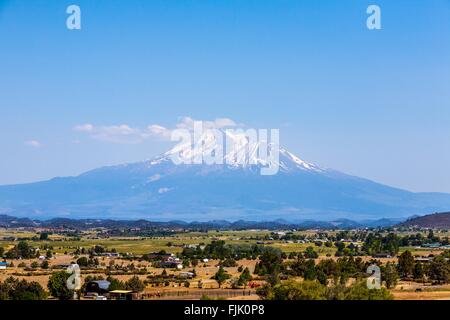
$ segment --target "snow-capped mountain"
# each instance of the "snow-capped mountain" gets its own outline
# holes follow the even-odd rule
[[[259,150],[263,146],[272,151],[279,147],[275,144],[259,140],[255,142],[238,134],[226,136],[236,142],[229,148],[210,135],[203,137],[202,149],[190,143],[180,144],[158,157],[142,162],[99,168],[74,177],[56,178],[47,181],[18,185],[0,186],[0,214],[41,218],[51,217],[92,218],[144,218],[150,220],[209,220],[220,219],[271,220],[280,218],[290,221],[306,219],[327,220],[343,218],[355,220],[408,217],[415,214],[421,214],[450,210],[450,195],[439,193],[413,193],[328,169],[324,169],[303,160],[283,148],[279,148],[279,157],[261,157]],[[195,162],[198,158],[215,156],[224,163],[174,164],[173,155],[186,162]],[[271,165],[279,166],[278,174],[273,175],[260,175],[260,169]]]
[[[228,168],[235,168],[276,167],[277,171],[288,172],[298,169],[303,170],[310,170],[319,172],[324,170],[299,158],[277,144],[269,142],[267,139],[258,139],[256,137],[252,140],[246,132],[235,132],[231,130],[216,130],[221,135],[218,137],[211,131],[206,130],[195,143],[191,142],[179,144],[161,156],[151,161],[151,165],[167,161],[172,161],[174,157],[177,157],[179,162],[193,164],[209,163],[204,159],[213,158],[219,160],[220,164],[226,164]]]

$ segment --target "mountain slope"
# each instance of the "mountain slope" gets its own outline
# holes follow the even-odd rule
[[[439,228],[446,229],[450,228],[450,212],[445,212],[441,213],[437,213],[413,218],[406,221],[400,224],[400,226],[414,227],[429,228]]]
[[[238,161],[238,148],[224,155],[234,157],[234,161],[227,161],[223,164],[185,164],[175,165],[170,158],[175,152],[190,160],[197,155],[186,146],[178,146],[157,158],[137,163],[106,167],[90,171],[76,177],[57,178],[47,181],[18,185],[0,186],[0,213],[39,218],[51,217],[131,219],[142,218],[156,220],[168,220],[177,219],[202,221],[220,219],[272,220],[280,218],[290,221],[303,219],[326,220],[344,218],[355,220],[387,218],[406,218],[414,214],[450,210],[450,195],[438,193],[413,193],[331,170],[325,170],[302,160],[281,147],[279,159],[275,160],[280,168],[278,174],[265,176],[260,174],[260,169],[270,163],[249,151],[253,146],[244,143],[249,156],[243,161]]]

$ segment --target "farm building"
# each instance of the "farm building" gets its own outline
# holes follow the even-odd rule
[[[179,275],[180,278],[185,279],[190,279],[194,278],[195,274],[192,272],[181,272]]]
[[[104,294],[109,292],[109,290],[110,282],[105,280],[97,280],[95,281],[91,281],[87,284],[86,288],[86,292],[101,294]]]
[[[133,300],[133,292],[128,290],[115,290],[109,292],[109,298],[113,300]]]
[[[392,258],[392,255],[388,253],[379,253],[372,256],[375,258]]]
[[[7,262],[0,262],[0,270],[6,270],[7,268]]]

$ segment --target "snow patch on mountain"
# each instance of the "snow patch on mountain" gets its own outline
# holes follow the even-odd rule
[[[186,164],[191,163],[196,164],[201,163],[205,165],[212,164],[222,164],[230,168],[279,167],[282,172],[290,172],[296,170],[303,170],[315,172],[323,172],[325,170],[314,164],[308,162],[295,155],[284,148],[280,147],[276,144],[268,142],[264,140],[253,139],[244,132],[234,132],[230,130],[217,130],[225,135],[223,140],[209,130],[202,134],[200,138],[195,142],[179,144],[174,147],[160,156],[149,161],[150,166],[158,165],[167,162],[171,162],[174,157],[177,157],[181,162]]]

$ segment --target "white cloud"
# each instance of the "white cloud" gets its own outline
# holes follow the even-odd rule
[[[173,130],[183,128],[189,130],[193,129],[195,121],[200,121],[202,120],[195,120],[190,117],[182,117],[172,130],[170,129],[158,124],[152,124],[143,129],[139,128],[134,128],[126,124],[106,126],[96,126],[89,123],[75,126],[73,129],[78,132],[85,133],[96,140],[113,143],[132,144],[137,144],[149,139],[159,139],[169,141]],[[204,130],[205,129],[211,129],[215,128],[219,129],[237,126],[236,122],[228,118],[218,118],[211,121],[202,121]]]
[[[164,188],[159,188],[158,193],[161,194],[168,192],[172,189],[171,188],[163,187]]]
[[[176,125],[177,128],[182,128],[191,130],[192,128],[193,130],[194,122],[197,121],[202,121],[203,127],[203,128],[207,129],[211,129],[215,128],[218,129],[237,126],[236,122],[231,119],[227,118],[218,118],[214,120],[211,121],[199,120],[192,119],[191,117],[183,117]]]
[[[151,136],[159,137],[165,140],[170,140],[171,134],[171,130],[159,125],[155,124],[151,125],[150,124],[147,128]]]
[[[85,124],[81,125],[78,125],[73,128],[76,131],[86,133],[96,140],[113,143],[126,144],[134,144],[142,142],[146,138],[144,133],[139,129],[133,128],[125,124],[108,126],[95,126],[91,124]]]
[[[93,131],[94,127],[92,124],[82,124],[84,125],[79,125],[74,127],[74,130],[82,132],[89,132]]]
[[[42,143],[38,142],[40,141],[34,140],[27,140],[29,141],[25,141],[25,145],[35,148],[39,148],[42,147]]]
[[[149,177],[147,181],[150,182],[152,182],[157,181],[161,179],[161,175],[160,174],[156,174],[154,175],[150,177]]]

